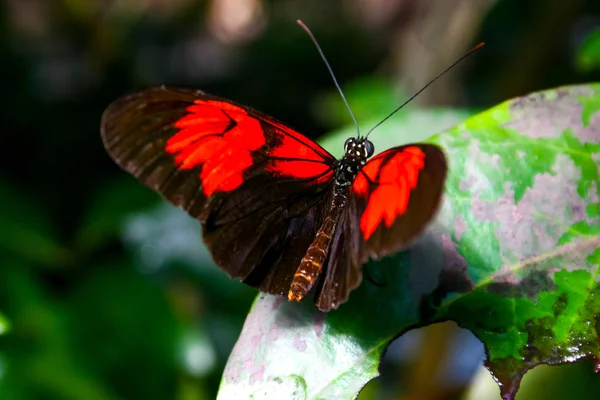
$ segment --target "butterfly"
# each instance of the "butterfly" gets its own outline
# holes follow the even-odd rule
[[[403,249],[420,234],[435,214],[440,203],[447,171],[447,161],[443,151],[435,145],[423,143],[398,146],[374,155],[373,142],[359,135],[345,141],[343,158],[337,159],[317,143],[288,126],[254,109],[201,91],[163,86],[149,89],[119,98],[106,109],[101,120],[101,134],[104,145],[112,159],[126,171],[201,222],[203,239],[215,263],[233,277],[266,293],[287,296],[289,300],[303,300],[311,290],[315,290],[314,301],[321,311],[336,309],[361,282],[363,264],[370,258],[379,258]]]

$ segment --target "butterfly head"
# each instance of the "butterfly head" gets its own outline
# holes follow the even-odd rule
[[[371,141],[367,139],[363,138],[348,138],[345,143],[344,147],[345,151],[345,156],[356,160],[361,162],[361,164],[366,163],[366,160],[373,155],[374,151],[374,147]]]

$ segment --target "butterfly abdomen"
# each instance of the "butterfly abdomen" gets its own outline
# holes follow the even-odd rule
[[[322,225],[301,261],[292,281],[288,295],[289,301],[295,300],[300,301],[307,295],[316,282],[322,270],[329,251],[331,240],[342,211],[342,207],[333,206],[329,214],[325,219]]]

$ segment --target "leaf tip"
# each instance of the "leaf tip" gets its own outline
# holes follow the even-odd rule
[[[516,381],[514,381],[509,384],[502,384],[498,385],[500,386],[501,396],[503,400],[514,400],[518,390],[520,384],[520,380]]]
[[[594,371],[596,374],[600,374],[600,358],[596,357],[593,358],[594,366]]]

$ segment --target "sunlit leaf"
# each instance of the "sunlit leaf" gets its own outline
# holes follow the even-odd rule
[[[392,339],[411,328],[450,319],[471,330],[487,346],[487,366],[499,382],[504,399],[513,399],[523,373],[540,363],[555,364],[568,363],[583,358],[597,359],[600,355],[598,272],[600,268],[600,84],[560,88],[533,94],[503,103],[429,139],[447,150],[450,167],[444,204],[436,221],[411,249],[365,266],[374,282],[385,282],[384,288],[365,281],[339,309],[323,315],[309,302],[293,305],[282,298],[264,295],[257,298],[224,373],[219,398],[263,397],[326,399],[353,398],[369,380],[378,375],[379,360]],[[412,140],[413,136],[387,136],[387,147]]]
[[[394,105],[399,104],[404,100],[396,91],[396,86],[389,79],[385,79],[370,76],[355,80],[344,85],[344,94],[357,120],[363,127],[372,126],[366,123],[368,119],[380,119],[384,117],[395,108]],[[352,129],[355,130],[351,117],[346,106],[342,100],[338,91],[333,88],[316,100],[313,106],[313,114],[324,123],[338,125],[352,124]]]

